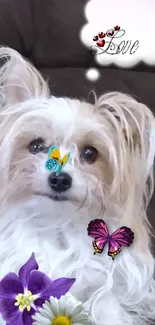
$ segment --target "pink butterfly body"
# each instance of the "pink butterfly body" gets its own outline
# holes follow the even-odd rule
[[[108,243],[109,244],[108,255],[112,257],[113,261],[118,252],[119,254],[122,246],[129,247],[132,243],[134,238],[134,234],[131,230],[131,229],[125,226],[122,227],[117,230],[111,235],[109,235],[109,232],[106,223],[101,219],[96,219],[92,221],[91,221],[88,226],[88,235],[94,238],[95,239],[92,244],[93,244],[94,250],[94,254],[98,253],[102,253],[106,244]]]

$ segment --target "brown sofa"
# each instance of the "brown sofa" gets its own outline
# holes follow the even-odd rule
[[[66,96],[87,98],[89,91],[94,89],[98,95],[106,91],[116,90],[132,94],[135,97],[149,106],[154,112],[155,108],[155,67],[146,67],[142,63],[135,67],[131,70],[119,69],[113,66],[106,68],[100,68],[101,77],[97,82],[93,83],[89,81],[85,78],[85,70],[90,67],[95,66],[92,54],[88,49],[84,47],[80,41],[79,34],[81,27],[85,24],[84,10],[84,6],[88,0],[0,0],[0,44],[9,46],[17,50],[23,55],[33,62],[34,64],[49,81],[52,94],[59,96]],[[149,216],[154,227],[155,227],[154,208],[155,210],[155,196],[149,206]]]

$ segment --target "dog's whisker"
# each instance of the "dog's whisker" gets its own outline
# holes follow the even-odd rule
[[[87,201],[88,195],[88,184],[86,187],[85,194],[84,198],[81,204],[78,209],[80,210],[84,205],[85,207],[85,202]]]

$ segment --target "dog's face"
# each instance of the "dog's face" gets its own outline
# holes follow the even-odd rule
[[[79,207],[85,205],[90,206],[96,204],[98,205],[98,212],[102,207],[103,201],[103,197],[112,181],[112,170],[108,156],[108,140],[113,141],[113,135],[108,122],[104,121],[94,106],[77,100],[51,98],[44,100],[40,99],[37,104],[35,99],[25,103],[20,103],[19,109],[20,113],[12,124],[8,142],[12,141],[9,168],[9,176],[8,181],[12,185],[7,195],[9,195],[11,200],[21,200],[29,197],[33,195],[42,196],[47,196],[50,200],[59,201],[69,200]],[[50,172],[46,170],[45,163],[48,157],[48,149],[54,145],[58,145],[62,158],[67,152],[71,152],[71,156],[60,175],[56,176],[54,171]],[[35,111],[31,108],[35,106]]]
[[[143,195],[152,164],[148,159],[149,155],[149,143],[150,135],[144,131],[147,126],[154,122],[151,112],[143,105],[137,103],[133,98],[117,93],[113,93],[102,96],[92,104],[71,99],[50,97],[47,84],[31,65],[27,63],[15,51],[9,52],[11,58],[2,72],[4,85],[3,92],[4,106],[0,114],[1,164],[0,170],[3,187],[1,194],[1,200],[20,201],[27,199],[33,195],[46,196],[50,200],[63,202],[67,200],[79,207],[83,206],[96,207],[99,214],[107,203],[118,205],[122,208],[126,203],[130,194],[131,200],[135,200],[135,193]],[[54,171],[50,172],[46,170],[45,163],[48,157],[48,149],[54,145],[58,145],[62,158],[67,152],[71,152],[71,157],[59,176],[56,176]],[[14,65],[14,59],[18,64]]]

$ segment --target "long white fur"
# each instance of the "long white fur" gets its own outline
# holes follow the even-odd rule
[[[0,178],[1,182],[0,197],[0,278],[10,271],[17,272],[21,266],[30,256],[34,251],[41,270],[53,278],[57,278],[63,276],[76,277],[76,282],[72,288],[71,292],[84,303],[85,308],[90,314],[92,324],[99,325],[143,325],[155,319],[155,298],[154,259],[150,251],[150,226],[146,214],[146,210],[153,192],[153,167],[155,151],[155,122],[152,112],[143,104],[139,103],[131,97],[117,92],[106,94],[95,100],[94,105],[82,101],[65,98],[56,98],[50,95],[48,85],[32,65],[27,62],[13,49],[1,47],[0,52],[0,58],[5,60],[5,64],[0,69],[0,96],[1,100],[0,121]],[[69,173],[73,180],[72,188],[67,191],[68,201],[55,201],[49,198],[51,191],[48,184],[49,172],[44,168],[47,154],[41,153],[33,155],[28,152],[28,144],[37,137],[43,137],[48,145],[58,144],[62,154],[71,150],[71,158],[64,170]],[[131,228],[135,235],[134,243],[128,248],[123,248],[121,253],[113,261],[107,254],[107,249],[101,254],[93,255],[92,238],[88,237],[87,230],[88,223],[95,218],[104,218],[111,232],[122,226],[127,226]],[[99,152],[99,159],[92,165],[82,164],[79,158],[79,150],[86,144],[96,147]],[[0,325],[6,324],[1,317]]]

